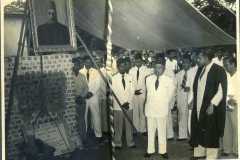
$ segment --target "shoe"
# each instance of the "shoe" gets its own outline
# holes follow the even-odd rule
[[[120,146],[116,146],[115,149],[117,150],[121,150],[123,148]]]
[[[136,145],[131,145],[133,146],[129,146],[129,148],[136,148]]]
[[[145,153],[144,156],[145,158],[149,158],[154,154],[152,153]]]
[[[178,141],[187,141],[189,139],[185,138],[182,138],[180,139],[180,138],[176,140]]]
[[[103,137],[97,137],[96,140],[98,144],[99,144],[103,143],[103,139],[104,141]]]
[[[173,139],[175,138],[169,138],[166,140],[171,141],[175,140]]]
[[[168,159],[168,154],[166,153],[162,154],[160,154],[161,157],[165,159]]]
[[[224,152],[220,155],[225,157],[229,156],[229,153],[224,153]]]
[[[143,136],[147,136],[149,134],[147,132],[143,132],[142,134]]]
[[[190,160],[195,160],[206,159],[206,156],[201,156],[203,157],[191,157]]]

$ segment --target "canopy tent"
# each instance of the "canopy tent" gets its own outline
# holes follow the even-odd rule
[[[139,50],[144,49],[156,50],[180,48],[197,47],[223,45],[231,45],[236,43],[234,38],[223,31],[188,3],[183,0],[112,0],[113,6],[112,43],[123,48]],[[74,0],[75,22],[77,26],[95,36],[102,39],[104,38],[105,20],[105,10],[106,0]]]

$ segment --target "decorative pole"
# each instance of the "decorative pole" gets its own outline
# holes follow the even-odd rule
[[[109,83],[107,84],[111,84],[112,68],[112,43],[111,39],[112,31],[112,17],[113,9],[111,0],[107,0],[106,9],[106,27],[105,31],[106,35],[105,34],[106,42],[107,56],[106,65],[106,69],[108,77]],[[112,101],[112,94],[111,89],[107,85],[109,92],[109,93],[107,97],[108,101],[107,105],[108,109],[108,122],[109,130],[111,135],[110,136],[111,141],[109,142],[111,147],[111,158],[112,160],[116,160],[115,149],[115,144],[113,139],[114,135],[114,113]]]

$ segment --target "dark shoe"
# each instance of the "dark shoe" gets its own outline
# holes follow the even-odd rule
[[[220,155],[226,157],[230,155],[228,153],[224,153],[224,152]]]
[[[160,154],[161,157],[165,159],[168,159],[168,154],[166,153],[162,154]]]
[[[117,150],[121,150],[123,148],[120,146],[116,146],[115,149]]]
[[[175,140],[173,139],[175,138],[169,138],[166,140],[171,141]]]
[[[147,136],[149,134],[147,132],[143,132],[142,134],[143,136]]]
[[[201,157],[191,157],[190,160],[196,160],[205,159],[206,157],[207,156],[203,156]]]
[[[177,139],[177,141],[187,141],[189,139],[186,138],[182,138],[184,139]]]
[[[145,153],[144,156],[145,158],[149,158],[154,154],[152,153]]]
[[[98,144],[104,143],[102,142],[104,141],[103,137],[97,137],[96,140]]]
[[[133,146],[129,146],[129,148],[136,148],[136,145],[131,145]]]

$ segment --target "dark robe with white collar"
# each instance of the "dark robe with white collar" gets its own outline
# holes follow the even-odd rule
[[[205,88],[202,104],[200,111],[199,118],[197,116],[197,100],[198,80],[201,72],[203,68],[199,68],[196,74],[195,81],[194,79],[193,92],[194,96],[193,101],[193,107],[191,119],[191,135],[190,142],[191,146],[196,147],[200,145],[206,148],[218,148],[219,146],[219,138],[223,136],[224,132],[225,120],[226,98],[227,92],[227,78],[225,70],[220,66],[216,64],[213,64],[210,69],[208,73]],[[217,93],[219,84],[221,84],[223,92],[223,97],[221,101],[218,106],[214,106],[214,110],[213,114],[209,115],[207,115],[206,110],[215,94]]]

